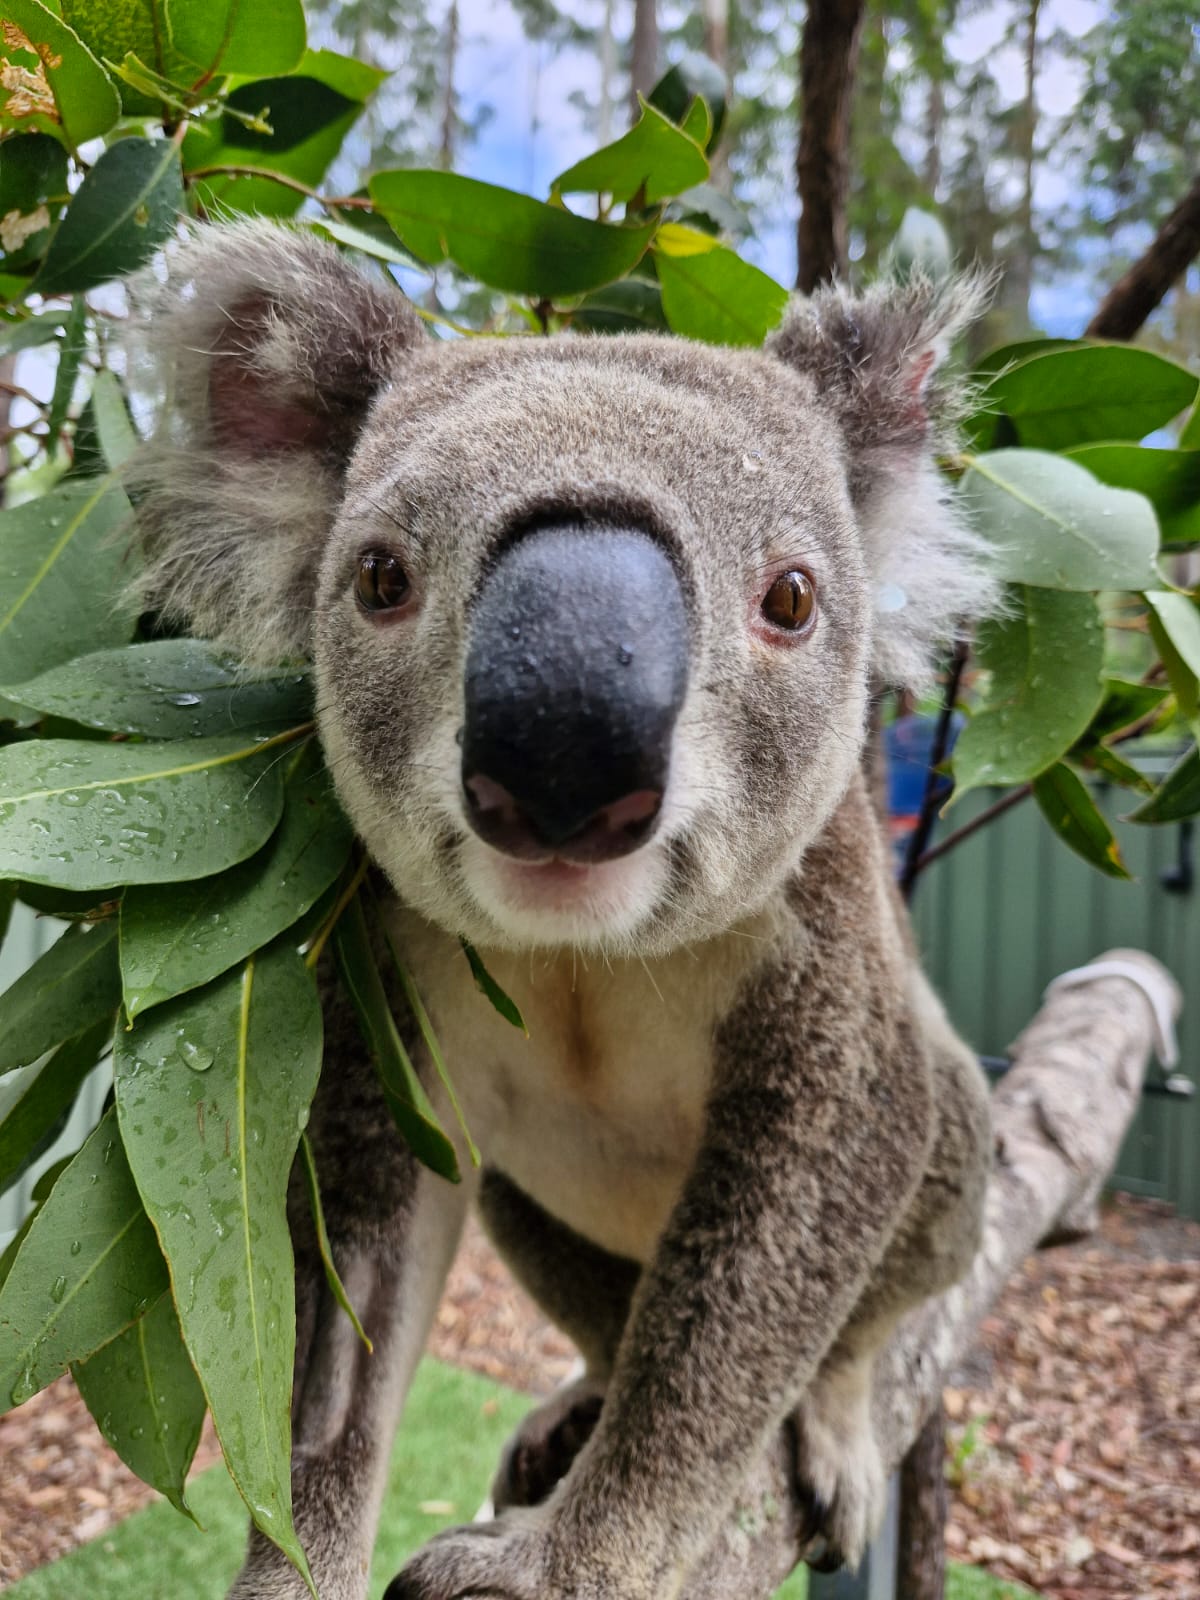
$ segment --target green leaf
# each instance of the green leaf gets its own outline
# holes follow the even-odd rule
[[[0,1289],[6,1283],[20,1248],[29,1232],[38,1211],[48,1197],[55,1183],[69,1164],[72,1158],[68,1156],[58,1160],[40,1174],[31,1191],[32,1207],[0,1256]]]
[[[289,759],[282,824],[259,853],[227,872],[184,885],[130,888],[122,899],[120,947],[125,1009],[130,1019],[173,996],[201,986],[249,956],[297,921],[337,878],[349,854],[354,835],[334,797],[319,748],[313,744]]]
[[[1182,543],[1200,540],[1200,451],[1159,449],[1127,444],[1100,444],[1080,447],[1069,452],[1071,459],[1076,460],[1101,482],[1119,488],[1134,490],[1144,495],[1155,509],[1164,543]]]
[[[68,198],[67,154],[58,140],[40,133],[6,138],[0,167],[0,217],[4,222],[2,261],[5,270],[12,271],[39,261],[50,232]],[[10,346],[0,332],[0,351],[29,346]],[[33,321],[32,332],[37,330],[37,320]]]
[[[341,148],[344,139],[387,73],[331,51],[308,51],[300,64],[296,76],[324,85],[343,97],[348,107],[344,114],[284,150],[272,144],[251,148],[238,141],[249,133],[232,118],[189,129],[183,147],[185,170],[191,173],[201,168],[250,165],[264,167],[310,186],[317,186]],[[276,217],[292,216],[304,202],[303,193],[261,177],[236,177],[214,174],[195,180],[194,189],[207,209]],[[270,96],[279,80],[256,80],[239,86],[234,95],[243,109],[250,105],[256,112],[271,103]],[[362,214],[356,214],[356,223],[365,226]]]
[[[207,79],[216,74],[257,75],[289,72],[300,63],[306,48],[306,31],[302,0],[167,0],[167,17],[173,47],[201,68]]]
[[[57,451],[63,427],[67,419],[81,364],[87,345],[87,307],[82,295],[76,295],[66,322],[55,378],[55,382],[47,418],[48,452],[52,457]]]
[[[119,381],[111,371],[105,369],[97,374],[92,387],[91,400],[97,430],[105,462],[111,471],[116,472],[124,467],[138,448],[139,439],[131,421]]]
[[[24,319],[0,323],[0,356],[16,353],[25,349],[41,347],[54,341],[61,332],[65,321],[65,314],[60,308]]]
[[[0,749],[0,875],[76,890],[107,889],[130,883],[178,882],[219,872],[257,851],[275,829],[283,807],[277,741],[254,742],[246,736],[145,745],[42,739]]]
[[[1193,450],[1200,449],[1200,402],[1199,400],[1184,423],[1179,436],[1179,446],[1184,449]]]
[[[592,221],[509,190],[453,174],[430,170],[407,170],[379,173],[370,180],[370,195],[404,244],[431,266],[448,259],[487,286],[517,294],[551,297],[582,294],[626,275],[645,253],[654,227],[619,227]]]
[[[159,1491],[180,1511],[190,1516],[184,1494],[187,1475],[199,1441],[207,1407],[204,1394],[188,1357],[173,1300],[168,1292],[127,1329],[84,1362],[75,1364],[71,1373],[105,1440],[139,1478]]]
[[[981,624],[976,641],[976,662],[992,676],[982,705],[959,735],[953,758],[956,800],[969,789],[988,784],[1017,784],[1033,778],[1055,763],[1087,730],[1104,696],[1100,678],[1104,654],[1104,629],[1092,596],[1027,587],[1012,591],[1010,615]]]
[[[656,246],[654,258],[661,290],[663,310],[672,331],[683,336],[717,344],[758,346],[781,318],[787,301],[787,290],[726,247],[718,247],[684,255]]]
[[[395,1023],[371,947],[360,896],[355,896],[340,918],[333,932],[334,951],[341,980],[352,1002],[383,1087],[385,1098],[395,1121],[414,1155],[434,1172],[454,1182],[462,1181],[455,1146],[441,1127]]]
[[[317,1244],[327,1283],[336,1302],[348,1317],[356,1333],[370,1354],[374,1352],[373,1343],[367,1335],[345,1289],[334,1262],[321,1200],[319,1182],[312,1145],[308,1136],[305,1132],[301,1137],[301,1152]]]
[[[44,295],[83,291],[128,274],[144,263],[173,231],[184,203],[179,151],[172,141],[125,137],[105,151],[84,179],[49,247],[34,287]]]
[[[1146,593],[1151,634],[1164,666],[1181,714],[1188,720],[1195,720],[1200,714],[1200,607],[1185,595],[1166,591]]]
[[[707,180],[710,167],[700,145],[659,110],[643,101],[640,119],[619,139],[573,165],[552,181],[552,193],[607,193],[618,203],[639,195],[644,203],[651,205]],[[708,117],[702,99],[697,102],[704,111],[704,132],[708,131]]]
[[[116,922],[108,921],[94,927],[72,926],[0,995],[0,1073],[28,1065],[66,1039],[70,1039],[107,1017],[112,1018],[121,999]]]
[[[1168,422],[1194,401],[1199,380],[1185,368],[1151,352],[1125,345],[1102,345],[1059,349],[1024,361],[996,375],[982,397],[986,406],[1012,419],[1022,446],[1052,451],[1093,441],[1138,440]]]
[[[972,372],[972,378],[978,381],[1029,360],[1058,350],[1086,348],[1083,340],[1037,337],[1008,343],[990,350],[979,360]]]
[[[1123,758],[1113,749],[1102,743],[1090,743],[1086,738],[1075,745],[1070,753],[1071,758],[1120,786],[1130,788],[1140,793],[1148,794],[1153,792],[1154,785],[1144,773]]]
[[[705,103],[709,116],[709,146],[716,142],[723,130],[729,99],[729,83],[720,67],[710,58],[698,52],[688,50],[664,74],[648,95],[649,104],[663,112],[675,123],[682,125],[689,119],[695,99],[699,96]]]
[[[140,1019],[116,1040],[115,1075],[118,1116],[134,1178],[170,1262],[183,1338],[211,1410],[228,1468],[259,1529],[308,1577],[306,1562],[292,1526],[290,1479],[290,1411],[295,1335],[294,1266],[286,1212],[288,1177],[319,1074],[322,1048],[321,1011],[314,983],[296,952],[277,946],[200,991]]]
[[[53,1380],[71,1363],[85,1359],[125,1329],[167,1290],[167,1269],[127,1165],[114,1114],[109,1111],[64,1170],[31,1225],[0,1293],[0,1394],[16,1407]]]
[[[1089,729],[1089,736],[1097,740],[1106,738],[1129,727],[1154,711],[1166,697],[1168,690],[1162,686],[1110,677],[1104,681],[1105,698],[1100,710]]]
[[[195,75],[193,67],[171,49],[167,31],[164,0],[61,0],[62,16],[97,57],[110,63],[123,62],[129,53],[138,57],[160,75],[190,82]],[[122,82],[119,86],[125,114],[162,117],[163,101],[157,95],[138,92]]]
[[[1044,816],[1057,835],[1074,851],[1106,875],[1127,880],[1131,876],[1122,860],[1118,844],[1107,822],[1095,804],[1086,786],[1072,769],[1063,762],[1059,762],[1033,780],[1033,794]]]
[[[1010,582],[1067,590],[1138,589],[1157,586],[1162,582],[1155,565],[1159,531],[1152,506],[1142,495],[1101,485],[1076,462],[1038,450],[1005,449],[970,457],[971,467],[959,485],[979,530],[994,547],[997,572]]]
[[[113,479],[67,481],[39,498],[0,514],[0,681],[15,685],[83,651],[124,642],[132,635],[137,609],[121,595],[132,574],[126,540],[120,536],[133,517],[127,498]]]
[[[1148,800],[1129,815],[1128,821],[1147,824],[1153,824],[1179,821],[1200,814],[1200,751],[1194,744],[1169,771],[1158,789]]]
[[[492,977],[475,948],[464,938],[459,939],[477,987],[499,1014],[528,1038],[528,1030],[518,1006]]]
[[[234,656],[204,641],[186,638],[139,644],[80,656],[29,681],[2,691],[41,712],[92,727],[156,739],[205,738],[238,730],[269,731],[296,726],[312,717],[311,682],[300,666],[283,667],[259,676],[249,676]]]
[[[657,283],[628,278],[607,286],[587,296],[571,314],[571,329],[606,334],[629,332],[667,332],[667,323],[663,312],[661,292]]]
[[[0,1085],[0,1194],[7,1189],[47,1147],[63,1117],[74,1103],[78,1091],[111,1040],[113,1023],[111,1015],[81,1036],[61,1045],[48,1060],[31,1064],[8,1075]]]
[[[71,149],[108,132],[122,111],[119,95],[103,68],[72,29],[39,0],[4,0],[5,33],[0,39],[0,65],[7,62],[11,70],[0,87],[0,129],[36,130],[62,137]]]
[[[400,265],[426,272],[424,265],[402,247],[392,231],[380,217],[372,220],[380,225],[377,230],[370,231],[366,228],[327,218],[313,218],[308,223],[309,228],[317,235],[390,264]]]

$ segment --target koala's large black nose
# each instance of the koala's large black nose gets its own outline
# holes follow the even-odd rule
[[[652,833],[667,783],[672,732],[687,687],[687,616],[679,580],[667,552],[643,533],[607,527],[553,526],[533,530],[505,552],[486,577],[472,610],[466,663],[462,774],[469,823],[480,837],[505,853],[533,860],[553,855],[580,862],[610,859],[636,849]]]

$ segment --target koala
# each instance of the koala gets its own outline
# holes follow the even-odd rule
[[[392,1581],[387,1600],[667,1600],[684,1592],[760,1450],[786,1424],[815,1542],[796,1552],[857,1562],[880,1517],[885,1481],[869,1410],[873,1359],[903,1312],[961,1276],[977,1250],[990,1145],[984,1079],[922,975],[863,768],[872,686],[925,679],[935,645],[997,600],[983,547],[943,496],[935,463],[954,406],[935,369],[979,294],[972,282],[894,284],[797,300],[761,352],[707,347],[660,335],[436,339],[393,285],[298,231],[252,222],[197,230],[143,294],[142,319],[169,396],[164,419],[135,472],[151,602],[171,623],[230,646],[247,664],[303,656],[313,663],[319,736],[337,792],[370,858],[387,927],[422,993],[485,1165],[455,1187],[420,1167],[394,1132],[347,1004],[327,981],[326,1065],[311,1122],[337,1264],[376,1346],[369,1357],[329,1295],[301,1204],[293,1208],[298,1270],[293,1492],[297,1527],[324,1600],[362,1600],[393,1433],[468,1206],[473,1204],[514,1274],[582,1352],[585,1375],[528,1419],[504,1455],[493,1494],[500,1516],[435,1538]],[[233,1597],[299,1600],[305,1586],[273,1546],[254,1532]],[[522,1009],[526,1038],[477,994],[459,940],[466,937]],[[407,1041],[438,1101],[416,1036]]]

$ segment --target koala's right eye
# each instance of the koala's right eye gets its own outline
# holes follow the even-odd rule
[[[356,599],[364,610],[373,613],[389,612],[404,606],[411,597],[411,584],[403,566],[395,556],[384,552],[368,552],[360,560],[355,583]]]

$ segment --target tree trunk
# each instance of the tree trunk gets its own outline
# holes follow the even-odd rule
[[[1030,326],[1030,301],[1037,240],[1034,228],[1034,183],[1037,118],[1036,88],[1040,0],[1029,0],[1024,39],[1024,93],[1018,130],[1019,152],[1022,170],[1022,185],[1017,217],[1017,243],[1008,267],[1005,298],[1026,327]]]
[[[944,1600],[946,1574],[945,1551],[945,1528],[949,1510],[945,1470],[945,1419],[940,1400],[934,1407],[901,1464],[899,1489],[900,1511],[897,1557],[897,1592],[905,1600]]]
[[[446,20],[446,57],[444,91],[438,165],[444,172],[453,168],[457,127],[457,98],[455,85],[459,42],[459,13],[458,0],[452,0]]]
[[[601,146],[606,145],[611,141],[613,120],[613,83],[615,65],[614,0],[605,0],[599,44],[600,66],[599,134]]]
[[[810,0],[800,51],[800,96],[801,122],[796,171],[801,211],[797,230],[798,260],[797,288],[806,293],[846,273],[849,264],[846,207],[849,184],[849,137],[855,73],[865,10],[865,0]]]
[[[639,96],[648,97],[658,78],[659,41],[656,0],[635,0],[633,30],[631,46],[630,120],[635,123],[641,114]]]
[[[1109,291],[1086,329],[1087,337],[1115,340],[1127,340],[1132,338],[1200,252],[1200,175],[1196,176],[1188,191],[1162,224],[1155,238],[1142,256]]]
[[[983,1316],[1020,1263],[1112,1166],[1139,1099],[1154,1030],[1154,1013],[1144,989],[1126,977],[1105,976],[1050,993],[1040,1012],[1013,1047],[1014,1065],[994,1092],[992,1109],[996,1156],[987,1196],[983,1243],[972,1268],[960,1284],[906,1317],[877,1362],[873,1412],[885,1463],[893,1470],[909,1451],[939,1399],[948,1374],[967,1351]],[[737,1507],[704,1564],[685,1590],[686,1600],[768,1600],[798,1560],[801,1520],[791,1487],[789,1444],[781,1431],[744,1483]],[[1119,951],[1110,955],[1145,971],[1147,984],[1173,1016],[1182,999],[1174,980],[1156,960],[1139,952]]]

